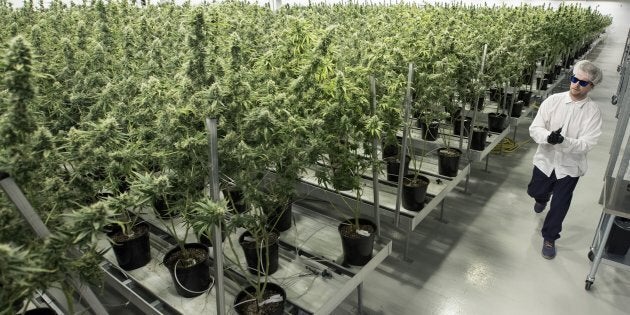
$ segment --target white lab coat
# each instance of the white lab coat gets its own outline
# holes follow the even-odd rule
[[[576,177],[583,176],[587,170],[587,153],[596,145],[601,132],[602,119],[600,110],[595,102],[589,97],[577,102],[572,101],[568,92],[552,94],[542,103],[535,118],[529,128],[530,137],[539,145],[533,159],[533,164],[549,177],[554,169],[556,178],[560,179],[566,176]],[[564,138],[563,143],[554,145],[548,144],[547,139],[551,132],[556,130],[562,127],[561,133]]]

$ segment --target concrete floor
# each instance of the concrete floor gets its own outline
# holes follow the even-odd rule
[[[537,146],[529,141],[528,128],[532,118],[520,119],[516,140],[522,147],[509,154],[491,156],[487,173],[483,163],[474,163],[468,193],[458,188],[446,198],[445,215],[448,223],[438,222],[439,210],[434,210],[414,231],[410,247],[411,262],[402,261],[402,241],[394,242],[394,253],[364,283],[364,314],[434,314],[438,315],[473,314],[630,314],[630,268],[624,269],[601,264],[591,290],[587,292],[584,287],[591,263],[587,257],[602,210],[598,202],[609,157],[609,151],[617,121],[615,117],[616,109],[609,100],[616,91],[619,78],[616,68],[621,59],[630,21],[630,4],[626,2],[598,2],[600,11],[614,15],[614,21],[605,39],[587,58],[601,66],[604,72],[604,81],[591,92],[591,96],[599,105],[604,116],[603,132],[598,145],[589,155],[589,171],[579,181],[568,216],[565,220],[561,237],[556,243],[558,253],[556,259],[548,260],[541,257],[542,239],[539,232],[547,211],[540,214],[533,213],[533,200],[527,196],[526,189],[532,170],[532,158]],[[349,297],[335,314],[355,312],[357,297]],[[401,237],[390,233],[390,237]]]

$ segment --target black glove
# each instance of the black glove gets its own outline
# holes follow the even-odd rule
[[[548,143],[553,145],[562,143],[564,139],[564,137],[559,133],[562,131],[562,127],[555,131],[552,131],[550,135],[548,136],[547,141]]]

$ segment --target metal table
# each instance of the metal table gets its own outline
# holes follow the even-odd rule
[[[434,209],[440,204],[442,208],[441,216],[443,216],[443,210],[444,200],[449,193],[467,177],[470,171],[470,164],[461,163],[457,176],[449,177],[438,174],[437,159],[432,157],[424,157],[420,173],[431,180],[427,191],[427,200],[423,208],[419,211],[411,211],[400,207],[400,224],[406,232],[404,258],[408,260],[408,251],[411,234],[418,224]],[[337,192],[331,188],[319,185],[314,170],[308,170],[297,187],[299,198],[308,199],[312,202],[327,204],[331,207],[339,208],[355,203],[356,191],[343,191]],[[380,174],[378,179],[380,188],[378,192],[381,217],[394,218],[396,213],[397,183],[386,181],[386,174]],[[365,174],[361,184],[361,201],[358,206],[361,213],[371,216],[373,213],[374,201],[373,182],[372,177]],[[413,160],[410,164],[410,172],[413,172]]]
[[[307,207],[295,204],[292,208],[295,223],[290,230],[283,232],[280,239],[280,254],[279,269],[271,276],[269,281],[281,285],[288,295],[284,311],[294,314],[329,314],[357,288],[358,298],[358,310],[361,314],[361,292],[363,279],[371,272],[391,253],[392,245],[390,240],[378,237],[374,246],[373,258],[364,266],[344,266],[341,261],[343,257],[340,238],[337,230],[338,220],[315,213]],[[215,289],[194,298],[185,298],[177,295],[168,270],[162,264],[162,259],[167,250],[175,246],[174,239],[160,227],[160,221],[151,215],[143,216],[151,225],[151,243],[152,259],[146,266],[130,271],[119,270],[112,250],[104,254],[107,259],[100,267],[107,272],[109,283],[146,314],[187,314],[216,313]],[[240,269],[232,263],[235,254],[244,262],[243,252],[239,247],[232,251],[227,240],[223,243],[226,271],[225,283],[226,311],[230,311],[235,295],[248,283],[246,278],[253,275],[240,273]],[[183,224],[181,218],[174,218],[177,233],[183,238]],[[229,236],[237,248],[239,232]],[[110,246],[105,239],[99,242],[104,249]],[[187,242],[197,242],[196,237],[188,235]]]

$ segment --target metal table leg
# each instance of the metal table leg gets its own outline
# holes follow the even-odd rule
[[[517,134],[518,121],[514,126],[514,131],[512,140],[515,142],[516,142],[516,132]]]
[[[357,294],[358,300],[357,313],[358,315],[362,315],[363,314],[362,309],[362,283],[360,283],[357,287]]]
[[[410,226],[407,231],[404,248],[404,253],[403,257],[404,261],[411,262],[411,260],[408,255],[409,246],[412,230],[412,229]]]
[[[485,166],[485,171],[488,172],[488,164],[490,153],[488,153],[485,158],[486,161]]]
[[[597,249],[588,275],[586,280],[585,289],[589,290],[595,279],[595,275],[597,271],[602,258],[605,243],[608,238],[615,216],[608,213],[604,219],[605,228],[600,240],[599,244],[597,245]]]
[[[441,205],[440,216],[438,220],[439,221],[443,223],[448,223],[448,221],[444,219],[444,206],[445,200],[442,200]]]
[[[602,213],[599,220],[596,231],[594,236],[590,247],[591,255],[593,255],[596,247],[601,241],[601,234],[603,227],[604,220],[608,214],[604,213]],[[590,259],[592,260],[592,256]]]
[[[470,169],[469,167],[469,171],[467,175],[466,176],[464,193],[468,193],[468,187],[470,175]]]

